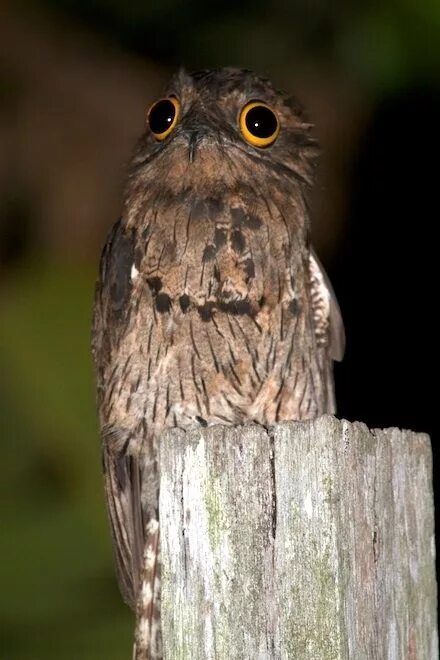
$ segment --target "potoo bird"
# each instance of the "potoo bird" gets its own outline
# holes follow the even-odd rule
[[[145,657],[161,658],[158,492],[159,479],[157,456],[161,433],[165,428],[255,422],[266,426],[282,420],[304,420],[335,410],[332,361],[342,359],[344,336],[339,308],[326,275],[310,244],[308,193],[312,183],[317,146],[298,104],[263,79],[248,71],[230,68],[189,74],[182,70],[174,76],[162,98],[149,108],[146,132],[141,138],[130,166],[121,219],[113,226],[103,251],[94,312],[93,337],[106,490],[120,588],[125,601],[134,608],[140,601],[145,624],[138,644],[148,649]]]

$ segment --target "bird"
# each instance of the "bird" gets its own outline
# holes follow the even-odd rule
[[[160,626],[160,542],[158,453],[162,431],[175,426],[184,429],[218,424],[237,425],[253,422],[267,427],[282,420],[306,420],[335,411],[333,361],[343,358],[345,337],[342,318],[335,294],[310,241],[310,200],[319,149],[301,105],[291,96],[277,90],[269,80],[245,69],[225,68],[188,73],[184,68],[175,73],[161,97],[148,110],[145,127],[128,168],[120,218],[112,228],[102,251],[95,297],[92,336],[106,496],[120,591],[141,621],[135,642],[135,658],[161,659],[163,653]]]

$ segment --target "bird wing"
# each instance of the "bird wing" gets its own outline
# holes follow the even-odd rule
[[[130,440],[130,436],[119,429],[106,428],[102,429],[102,444],[103,462],[107,507],[111,528],[118,581],[120,590],[125,602],[135,610],[137,598],[137,591],[140,583],[145,542],[145,527],[141,499],[141,472],[138,460],[124,451],[124,447]]]
[[[311,294],[315,331],[318,345],[327,347],[329,356],[332,360],[339,361],[343,359],[345,348],[345,332],[342,317],[337,299],[332,286],[328,277],[313,248],[310,249],[309,268],[311,288]]]
[[[129,300],[131,293],[131,269],[134,259],[134,237],[118,221],[112,228],[102,252],[99,276],[96,289],[92,331],[92,350],[96,372],[102,443],[102,454],[108,515],[110,519],[119,586],[124,600],[134,609],[142,567],[143,552],[145,545],[145,523],[143,516],[141,497],[142,474],[139,459],[128,450],[130,443],[136,441],[129,430],[110,426],[104,401],[113,369],[116,364],[119,343],[128,323]]]
[[[339,306],[329,279],[314,250],[311,248],[309,258],[309,270],[313,323],[321,371],[324,377],[326,392],[326,412],[332,414],[336,413],[336,402],[335,398],[332,362],[342,360],[345,348],[345,331]]]

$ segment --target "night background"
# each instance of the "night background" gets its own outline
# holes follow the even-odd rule
[[[3,3],[0,12],[0,416],[1,461],[0,610],[0,660],[117,660],[130,656],[133,620],[117,589],[104,502],[89,339],[93,293],[99,255],[106,233],[118,216],[124,171],[136,138],[143,130],[146,108],[157,97],[173,70],[183,64],[190,70],[230,64],[254,69],[298,97],[306,107],[323,151],[313,207],[313,238],[337,293],[346,325],[347,349],[344,362],[336,367],[338,415],[374,427],[397,426],[431,433],[436,471],[438,420],[434,396],[438,392],[437,349],[437,225],[439,221],[440,83],[440,3],[436,0],[387,0],[366,3],[272,0],[194,2],[118,0],[31,0]]]

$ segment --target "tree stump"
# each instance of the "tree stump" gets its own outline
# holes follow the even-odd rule
[[[160,505],[162,584],[162,627],[165,660],[297,659],[301,660],[354,659],[436,660],[438,653],[431,447],[428,436],[398,429],[370,430],[364,425],[324,416],[309,422],[286,422],[275,425],[269,432],[257,425],[238,427],[218,426],[186,432],[174,429],[162,435],[160,461]]]

